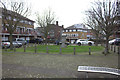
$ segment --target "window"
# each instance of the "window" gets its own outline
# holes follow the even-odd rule
[[[73,37],[77,36],[75,35],[74,33]]]
[[[5,24],[8,26],[9,26],[9,24]]]
[[[79,40],[82,41],[86,41],[84,40]]]
[[[27,21],[24,22],[27,24]]]
[[[11,20],[11,17],[9,15],[9,20]]]
[[[15,19],[14,17],[13,21],[17,21],[16,17]]]
[[[78,29],[79,32],[82,30]]]
[[[83,32],[88,32],[85,30],[83,30]]]
[[[72,32],[72,30],[69,30],[69,32]]]
[[[68,32],[68,30],[65,31]]]
[[[7,31],[7,28],[4,29]]]
[[[24,41],[24,39],[20,38],[22,39],[18,39],[17,41]]]
[[[78,37],[78,34],[76,34],[76,37]]]
[[[19,22],[23,23],[25,21],[22,20]]]
[[[33,22],[30,22],[30,25],[33,25]]]
[[[73,31],[74,32],[76,32],[75,28]]]
[[[31,22],[29,22],[29,25],[31,25]]]

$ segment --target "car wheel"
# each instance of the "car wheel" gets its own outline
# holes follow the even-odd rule
[[[92,45],[91,41],[90,43],[88,43],[89,46],[93,46]]]
[[[81,43],[78,43],[79,46],[81,46]]]
[[[110,44],[113,45],[114,45],[114,43]]]
[[[120,43],[118,43],[118,46],[120,46]]]

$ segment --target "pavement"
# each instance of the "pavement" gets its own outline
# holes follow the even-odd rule
[[[118,78],[118,76],[112,74],[100,73],[90,73],[86,74],[85,72],[78,72],[77,70],[78,64],[81,65],[90,63],[84,63],[88,61],[87,57],[90,56],[82,55],[75,55],[77,56],[71,55],[63,55],[43,54],[33,54],[25,53],[27,54],[20,53],[16,53],[14,54],[7,54],[3,55],[2,72],[2,77],[5,78],[87,78],[88,75],[88,78]],[[91,62],[94,61],[91,56],[90,60],[91,64],[95,64]],[[101,58],[100,58],[96,56],[99,63],[101,60]],[[84,61],[81,61],[81,59],[83,60],[84,58]],[[101,63],[101,64],[105,64],[106,62],[105,63]],[[52,58],[49,58],[50,57]],[[105,58],[106,60],[106,57]]]

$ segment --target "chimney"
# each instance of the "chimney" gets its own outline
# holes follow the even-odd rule
[[[56,21],[56,25],[58,26],[58,21]]]
[[[64,25],[60,26],[63,28],[64,28]]]

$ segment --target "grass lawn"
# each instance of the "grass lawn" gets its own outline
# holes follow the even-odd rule
[[[103,51],[104,48],[100,46],[76,46],[68,45],[70,46],[65,47],[67,48],[62,48],[62,54],[73,54],[74,52],[74,48],[75,46],[76,51],[76,54],[85,53],[85,52],[89,52],[89,48],[91,48],[91,51],[93,52],[97,52],[101,51],[99,52]],[[56,45],[46,45],[48,46],[45,45],[37,45],[37,53],[46,53],[46,48],[48,47],[48,52],[53,54],[57,54],[60,53],[60,46]],[[26,50],[26,52],[30,52],[34,53],[35,51],[35,47],[27,47]],[[17,48],[16,51],[19,52],[24,52],[24,48],[23,47],[21,48]],[[8,49],[8,51],[9,51],[9,50]]]

